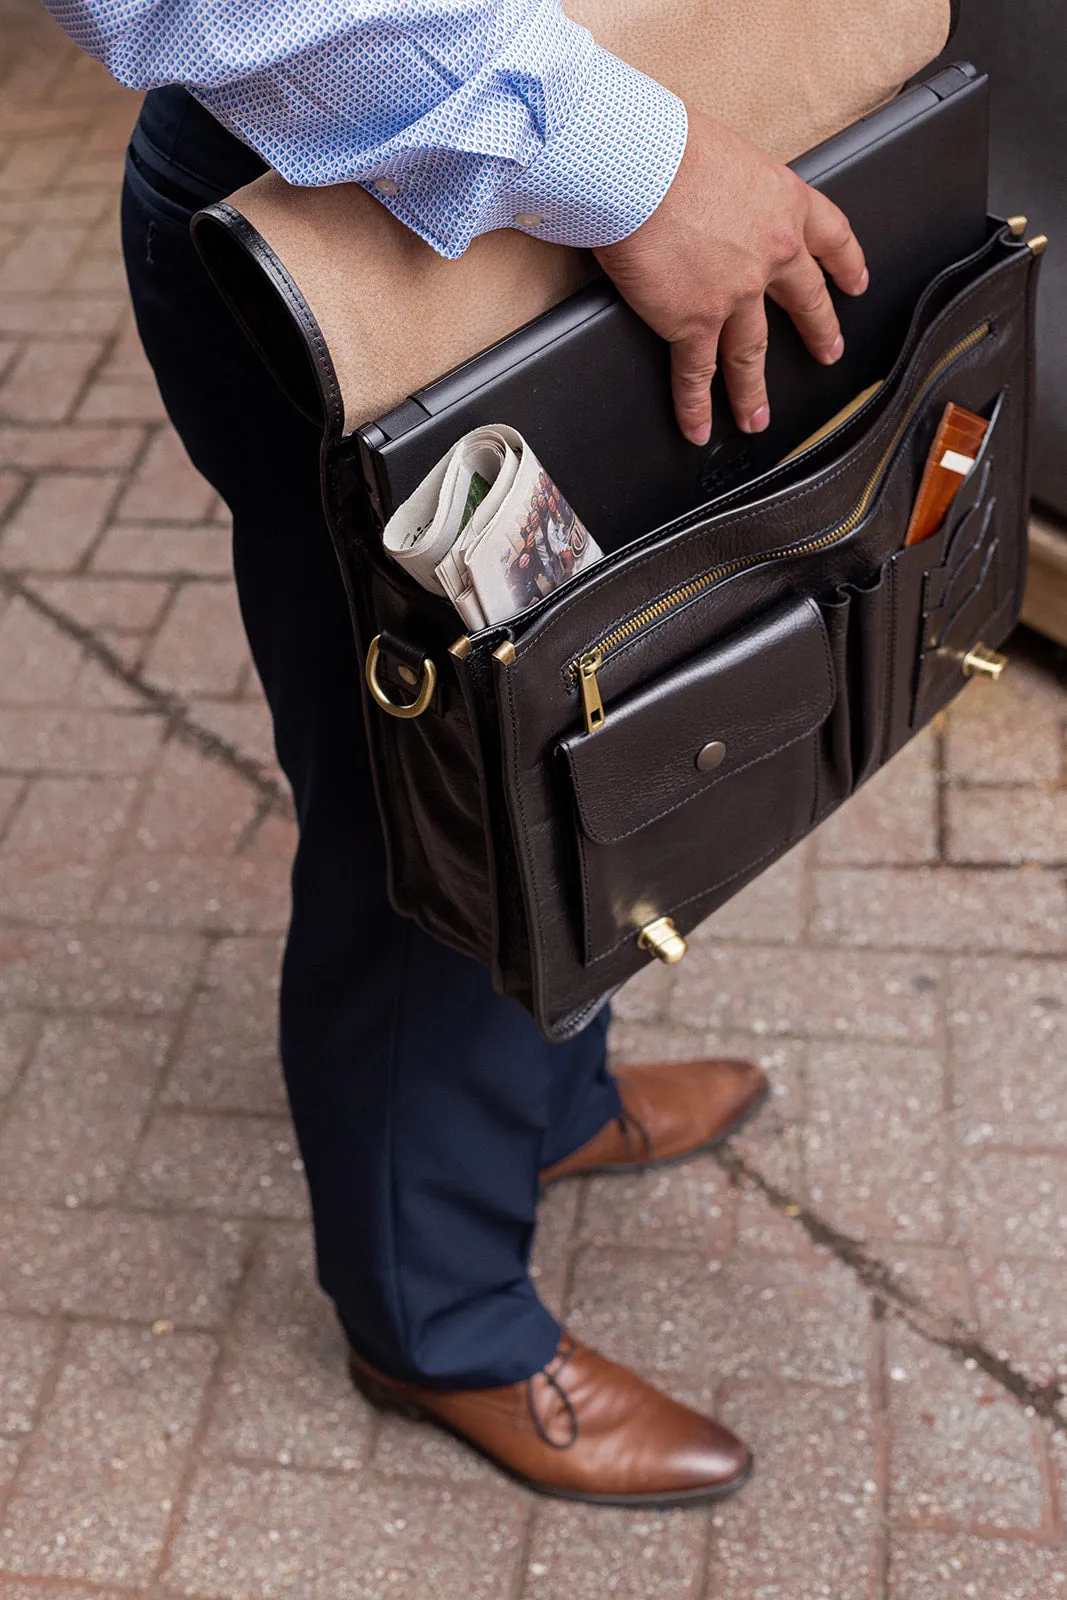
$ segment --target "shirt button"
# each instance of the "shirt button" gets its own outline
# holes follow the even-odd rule
[[[535,229],[539,228],[543,225],[544,219],[541,215],[533,213],[521,212],[514,216],[514,223],[517,227],[524,228]]]
[[[375,180],[374,187],[377,192],[384,195],[394,195],[399,192],[399,185],[397,181],[387,177],[380,177]]]

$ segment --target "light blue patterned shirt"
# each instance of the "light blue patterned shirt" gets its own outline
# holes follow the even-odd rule
[[[183,83],[213,115],[295,185],[362,182],[404,223],[446,257],[456,258],[478,233],[510,225],[557,242],[582,246],[606,245],[627,236],[653,213],[673,180],[688,137],[685,107],[675,95],[596,44],[588,30],[565,17],[559,0],[45,0],[57,20],[79,45],[131,88]]]

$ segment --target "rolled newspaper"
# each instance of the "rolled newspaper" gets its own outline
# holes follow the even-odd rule
[[[503,424],[477,428],[460,439],[388,521],[383,536],[385,548],[425,590],[450,598],[470,630],[515,617],[603,555],[520,433]]]

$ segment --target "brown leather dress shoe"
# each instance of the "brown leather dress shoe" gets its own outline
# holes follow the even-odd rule
[[[439,1391],[386,1378],[349,1351],[353,1383],[373,1405],[419,1420],[429,1420],[462,1440],[526,1486],[551,1496],[605,1505],[665,1507],[721,1498],[741,1487],[751,1473],[752,1457],[746,1446],[724,1427],[662,1394],[629,1369],[609,1361],[565,1334],[551,1364],[528,1380],[510,1386],[476,1391]]]
[[[620,1068],[616,1075],[624,1110],[576,1152],[541,1172],[542,1186],[566,1177],[593,1173],[642,1171],[647,1167],[677,1163],[718,1144],[737,1131],[759,1110],[770,1092],[766,1075],[757,1064],[734,1060],[695,1060]]]

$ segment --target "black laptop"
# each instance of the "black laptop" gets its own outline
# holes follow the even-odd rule
[[[610,550],[730,491],[781,460],[868,387],[889,374],[920,294],[936,273],[979,248],[988,234],[988,80],[968,64],[957,64],[918,85],[793,163],[794,171],[845,210],[866,253],[872,283],[859,300],[832,291],[846,341],[846,357],[829,369],[811,357],[786,314],[769,304],[768,384],[773,421],[765,434],[746,436],[733,423],[721,377],[713,385],[714,427],[709,446],[694,447],[681,436],[672,409],[669,348],[625,303],[607,278],[598,280],[358,431],[366,482],[376,514],[384,522],[452,445],[474,426],[504,422],[521,431],[603,549]]]

